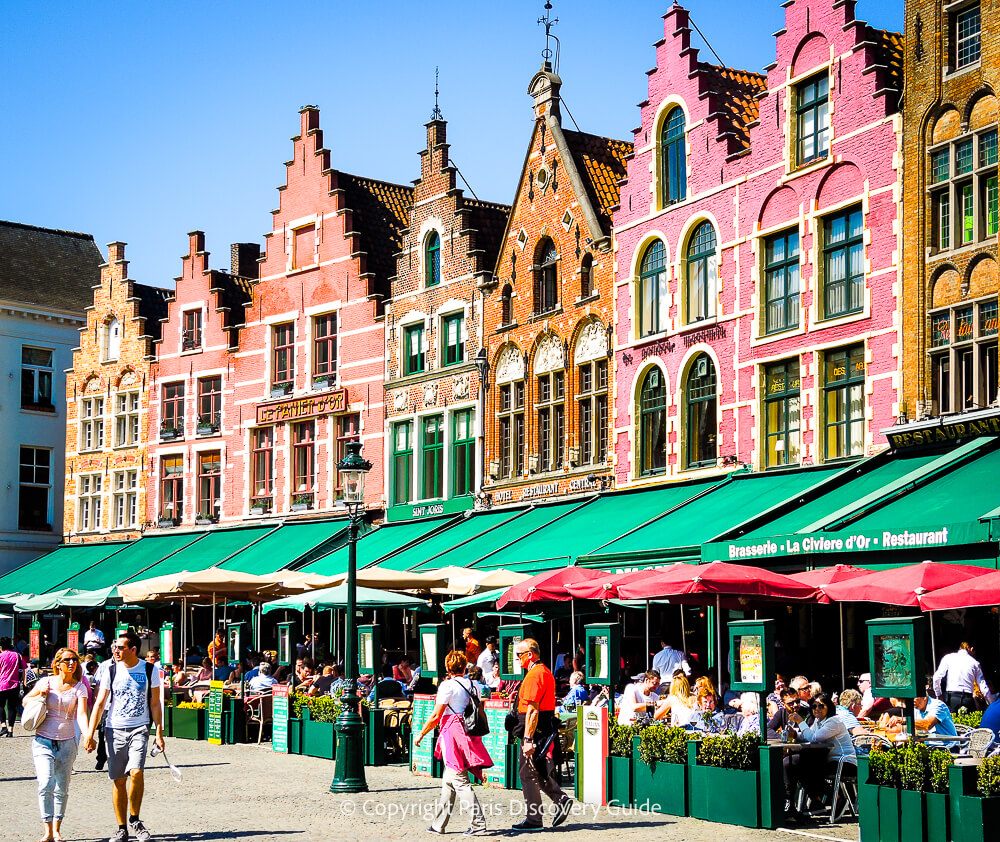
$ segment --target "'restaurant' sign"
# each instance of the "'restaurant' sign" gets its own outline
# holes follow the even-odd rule
[[[347,390],[338,390],[317,395],[283,400],[279,402],[263,404],[256,407],[256,424],[262,424],[301,420],[346,411]]]
[[[897,451],[925,447],[953,447],[980,436],[1000,436],[1000,411],[992,408],[984,410],[939,417],[929,420],[900,425],[882,431],[886,436],[892,449]]]

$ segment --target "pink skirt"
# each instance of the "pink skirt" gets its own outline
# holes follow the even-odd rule
[[[481,781],[483,777],[482,769],[493,767],[493,762],[480,737],[471,737],[465,733],[462,717],[455,714],[447,714],[442,717],[435,749],[435,757],[442,759],[447,767],[460,772],[471,772],[476,779]]]

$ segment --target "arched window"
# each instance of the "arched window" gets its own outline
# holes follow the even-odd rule
[[[595,291],[593,281],[593,257],[590,253],[584,255],[581,265],[580,276],[580,298],[586,298],[592,295]]]
[[[682,201],[686,198],[686,152],[684,111],[679,107],[675,107],[666,117],[663,122],[660,139],[661,153],[661,203],[665,206]]]
[[[558,305],[558,253],[554,243],[548,238],[539,243],[538,258],[535,271],[535,284],[534,307],[535,313],[544,313],[555,309]]]
[[[688,243],[687,256],[687,286],[686,293],[687,315],[686,322],[691,323],[708,318],[714,314],[714,281],[717,269],[716,244],[716,234],[711,222],[702,222],[695,229]]]
[[[687,456],[686,463],[689,468],[702,467],[715,464],[717,457],[717,447],[716,374],[713,362],[707,354],[701,354],[691,363],[686,387],[687,419]]]
[[[112,317],[105,323],[103,339],[104,353],[103,359],[107,361],[118,359],[120,352],[121,331],[119,322],[116,318]]]
[[[658,240],[648,246],[643,256],[640,269],[639,298],[639,333],[640,337],[656,333],[666,329],[667,307],[668,296],[665,245]]]
[[[440,239],[437,231],[432,231],[427,238],[425,248],[425,284],[429,287],[439,284],[441,279],[440,252]]]
[[[662,475],[666,470],[666,390],[664,374],[659,369],[654,367],[645,375],[640,392],[639,409],[639,476]]]
[[[506,284],[503,288],[501,295],[501,325],[505,326],[513,323],[512,300],[513,291],[511,284]]]

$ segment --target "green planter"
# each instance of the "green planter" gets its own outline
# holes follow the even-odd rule
[[[163,710],[163,731],[165,736],[169,737],[173,737],[172,722],[172,718],[174,709],[172,705],[168,705]]]
[[[760,774],[756,771],[745,771],[698,765],[696,761],[697,744],[693,741],[688,744],[688,797],[690,816],[704,820],[746,827],[760,827]]]
[[[632,804],[633,790],[632,757],[626,757],[608,756],[608,803],[617,806],[627,806]]]
[[[949,796],[945,793],[924,793],[926,824],[926,839],[930,842],[949,842],[951,835],[950,831]]]
[[[899,797],[900,812],[899,817],[900,838],[909,842],[920,842],[927,838],[927,828],[924,793],[910,790],[899,790]]]
[[[288,734],[287,738],[288,748],[288,754],[300,755],[302,753],[301,746],[301,727],[302,723],[300,719],[289,718],[288,723]]]
[[[173,710],[172,721],[172,736],[182,739],[205,740],[207,710],[177,708]]]
[[[381,766],[386,765],[384,728],[385,714],[382,709],[363,707],[365,722],[364,736],[365,766]]]
[[[507,746],[507,763],[509,778],[509,789],[520,791],[522,788],[519,775],[519,759],[521,751],[521,744],[519,738],[512,738],[510,742]]]
[[[246,733],[245,710],[242,699],[225,695],[223,702],[223,744],[246,743]]]
[[[956,766],[949,768],[949,795],[951,842],[983,842],[983,840],[996,838],[997,829],[1000,824],[1000,797],[983,798],[977,793],[977,766]]]
[[[334,723],[312,721],[308,707],[303,707],[301,725],[301,754],[324,759],[334,759],[336,742],[335,727]]]
[[[867,755],[858,755],[858,816],[860,835],[860,842],[879,842],[879,819],[878,802],[879,786],[869,781],[869,764]]]
[[[688,816],[688,784],[686,764],[659,762],[652,767],[643,762],[639,753],[640,737],[633,737],[632,776],[632,804],[640,809],[678,816]]]
[[[878,786],[879,842],[901,842],[900,835],[900,824],[901,820],[900,811],[900,790],[892,787]],[[908,838],[905,842],[911,842]]]

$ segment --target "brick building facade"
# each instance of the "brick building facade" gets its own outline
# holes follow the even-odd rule
[[[456,183],[456,168],[450,163],[445,121],[438,116],[427,124],[427,146],[421,153],[421,171],[414,188],[385,316],[386,350],[386,497],[390,519],[471,508],[483,482],[481,385],[475,357],[484,344],[478,288],[490,282],[509,208],[505,206],[466,198]]]
[[[610,408],[614,386],[609,343],[613,308],[613,263],[611,210],[619,201],[618,181],[625,173],[624,158],[633,150],[630,143],[563,129],[560,101],[561,80],[547,63],[533,78],[527,91],[534,99],[534,124],[493,280],[484,291],[483,314],[491,380],[487,404],[486,456],[489,473],[485,489],[494,504],[524,501],[596,488],[610,482]]]
[[[907,415],[918,419],[993,405],[998,402],[998,300],[997,235],[1000,228],[1000,198],[998,194],[998,106],[996,92],[1000,79],[1000,10],[996,2],[945,3],[940,0],[910,0],[906,3],[903,131],[905,155],[903,249],[904,332],[906,337],[903,374]]]
[[[900,152],[900,38],[855,19],[853,2],[785,3],[785,27],[776,34],[776,59],[763,75],[705,63],[692,46],[688,12],[676,3],[665,14],[665,38],[656,44],[657,64],[649,73],[649,87],[614,222],[616,239],[616,401],[614,426],[617,482],[643,484],[744,465],[762,469],[861,456],[885,445],[880,432],[898,413],[899,320],[898,255]]]
[[[100,281],[93,289],[93,301],[86,314],[87,325],[80,330],[79,345],[74,351],[72,368],[67,371],[66,473],[63,532],[67,543],[138,537],[147,523],[147,490],[149,486],[148,426],[154,344],[158,338],[170,291],[129,280],[124,242],[109,243],[107,262],[100,267]]]

